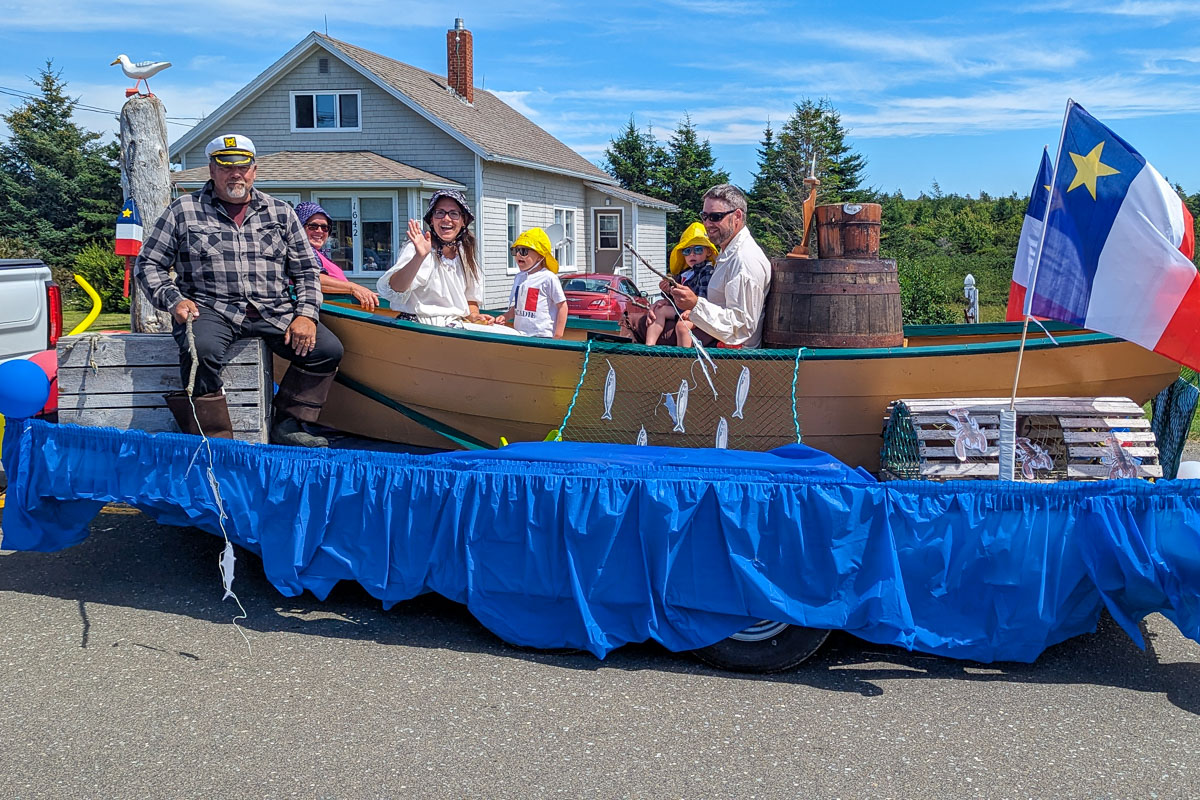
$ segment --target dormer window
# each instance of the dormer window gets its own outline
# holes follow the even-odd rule
[[[340,90],[339,91],[305,92],[291,92],[292,108],[291,131],[296,132],[319,131],[361,131],[360,98],[360,90]]]

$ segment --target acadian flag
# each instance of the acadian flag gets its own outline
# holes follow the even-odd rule
[[[1034,269],[1041,240],[1045,217],[1048,206],[1053,173],[1053,168],[1048,152],[1044,149],[1039,170],[1030,194],[1030,199],[1021,230],[1010,289],[1006,313],[1006,321],[1019,321],[1024,319],[1025,296]]]
[[[1069,101],[1055,169],[1042,247],[1037,259],[1023,311],[1119,336],[1193,368],[1200,368],[1200,275],[1191,260],[1194,252],[1194,220],[1181,199],[1160,174],[1131,146],[1074,102]]]
[[[120,256],[133,257],[139,255],[143,239],[143,226],[134,198],[129,197],[117,217],[115,243],[115,253]]]

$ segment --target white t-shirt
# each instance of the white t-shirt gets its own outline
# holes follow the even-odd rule
[[[410,262],[417,252],[410,241],[400,252],[396,264],[377,280],[377,292],[386,299],[392,309],[413,314],[421,323],[443,326],[466,317],[470,312],[468,302],[480,303],[481,291],[477,283],[467,271],[459,254],[453,259],[442,258],[436,251],[430,253],[418,267],[418,271],[408,291],[403,293],[395,291],[389,283],[391,277]]]
[[[532,272],[520,272],[515,276],[508,306],[515,309],[513,324],[517,331],[532,336],[553,337],[558,317],[558,304],[567,301],[558,276],[543,266]]]

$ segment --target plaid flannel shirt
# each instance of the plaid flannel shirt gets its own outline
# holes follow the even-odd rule
[[[213,309],[237,327],[242,324],[251,305],[267,321],[284,331],[296,315],[317,319],[320,299],[318,262],[292,207],[253,188],[242,226],[238,227],[216,198],[211,180],[203,189],[174,199],[155,223],[139,254],[135,269],[136,277],[154,306],[168,312],[185,297]],[[169,270],[174,265],[176,278],[171,280]]]

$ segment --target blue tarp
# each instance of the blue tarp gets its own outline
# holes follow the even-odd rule
[[[578,647],[601,657],[624,643],[655,639],[674,651],[706,646],[762,618],[847,631],[866,640],[960,658],[1031,661],[1049,645],[1094,629],[1103,606],[1140,642],[1137,621],[1150,612],[1162,612],[1193,640],[1200,640],[1200,481],[1028,484],[981,481],[880,483],[800,444],[765,453],[566,443],[520,444],[492,452],[424,456],[336,450],[308,450],[212,441],[211,462],[229,518],[225,526],[233,542],[261,555],[267,578],[287,597],[309,590],[322,599],[340,580],[355,580],[387,606],[430,590],[465,604],[484,625],[509,642],[537,647]],[[10,484],[3,522],[5,549],[55,550],[79,543],[104,502],[127,502],[162,522],[219,532],[216,508],[204,471],[210,456],[195,437],[108,430],[27,421],[10,424],[3,453]]]

